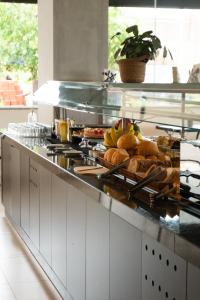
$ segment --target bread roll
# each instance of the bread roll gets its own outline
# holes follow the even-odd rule
[[[163,182],[168,183],[180,183],[180,172],[179,168],[166,168],[167,172],[166,178],[163,181]]]
[[[135,148],[138,143],[138,139],[137,138],[134,134],[130,133],[128,133],[123,135],[118,139],[117,144],[117,146],[118,148],[123,149],[129,150],[130,149]]]
[[[113,154],[111,160],[111,162],[113,165],[117,165],[121,163],[125,160],[129,158],[129,156],[128,152],[124,149],[117,149]]]
[[[146,177],[152,173],[157,167],[154,163],[145,173],[145,176],[143,177]]]
[[[146,156],[146,159],[157,160],[159,158],[155,155],[150,155]]]
[[[130,157],[132,157],[136,155],[137,151],[137,149],[135,148],[131,148],[133,149],[128,149],[127,151]]]
[[[158,159],[162,161],[166,161],[170,162],[171,160],[169,156],[161,152],[159,152],[157,156]]]
[[[131,158],[138,160],[145,160],[145,157],[141,155],[135,155]]]
[[[174,168],[168,167],[170,168],[162,168],[162,172],[163,171],[156,180],[156,182],[160,182],[165,183],[175,184],[179,185],[180,183],[179,169],[178,168]],[[151,174],[157,167],[156,165],[152,165],[147,171],[146,170],[145,177]]]
[[[137,172],[139,167],[138,160],[137,160],[133,158],[132,158],[129,163],[127,170],[132,173],[136,173]]]
[[[163,162],[159,160],[152,160],[148,159],[138,160],[134,158],[132,158],[129,163],[128,167],[128,171],[133,172],[131,173],[142,172],[147,172],[152,165],[153,167],[153,165],[157,167],[158,166],[166,167],[165,162]]]
[[[115,148],[111,148],[107,150],[104,155],[104,159],[109,162],[111,162],[112,156],[117,149]]]
[[[133,173],[142,172],[146,172],[154,163],[154,161],[150,160],[145,160],[147,159],[142,160],[138,160],[134,158],[132,158],[129,163],[128,167],[128,171]]]
[[[158,145],[167,146],[169,145],[169,137],[167,136],[159,136],[157,139],[157,143]]]
[[[142,140],[138,145],[137,147],[138,151],[138,154],[141,155],[146,156],[150,156],[155,155],[156,157],[159,152],[159,150],[157,144],[154,142],[146,140]]]

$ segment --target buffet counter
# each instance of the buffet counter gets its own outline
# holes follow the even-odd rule
[[[47,147],[49,143],[46,139],[13,137],[6,133],[2,139],[3,158],[2,169],[3,201],[5,208],[6,214],[59,291],[64,299],[105,299],[134,299],[152,299],[148,296],[153,287],[148,286],[147,276],[155,276],[159,282],[161,276],[168,277],[165,290],[176,298],[169,299],[196,299],[189,296],[190,287],[185,286],[186,279],[191,277],[193,273],[200,274],[200,218],[191,214],[177,204],[170,204],[164,201],[151,207],[147,204],[148,193],[145,189],[138,191],[132,200],[128,200],[128,190],[132,183],[129,179],[125,182],[122,177],[113,175],[108,178],[99,180],[94,176],[78,175],[74,173],[74,167],[86,165],[96,165],[95,161],[83,155],[79,157],[69,158],[63,155],[47,155]],[[148,274],[148,269],[152,263],[161,268],[156,275]],[[173,269],[164,269],[173,263]],[[94,277],[95,272],[99,281],[98,283]],[[158,266],[163,260],[163,267]],[[194,288],[199,289],[198,283]],[[178,288],[176,284],[183,285]],[[120,296],[119,291],[124,294]],[[86,230],[86,234],[82,230]]]

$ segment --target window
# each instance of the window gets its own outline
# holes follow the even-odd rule
[[[13,3],[0,3],[0,39],[1,43],[0,52],[0,78],[1,82],[0,95],[0,105],[10,105],[23,104],[17,102],[15,93],[16,88],[18,95],[22,91],[26,94],[31,92],[33,87],[32,82],[37,79],[38,59],[38,30],[37,9],[37,5],[33,4]],[[4,82],[5,79],[10,79],[10,82]],[[7,86],[9,86],[9,93],[4,91],[8,89]],[[19,82],[20,87],[17,87]],[[17,85],[15,83],[16,80]]]
[[[169,55],[165,60],[162,56],[162,51],[155,61],[148,62],[146,71],[145,82],[169,83],[172,82],[172,66],[177,66],[180,74],[180,82],[187,82],[189,76],[189,72],[194,64],[200,63],[200,57],[199,53],[200,45],[200,40],[198,37],[198,31],[200,27],[200,9],[161,8],[145,7],[109,7],[109,69],[114,70],[118,70],[118,66],[114,61],[113,54],[116,48],[115,42],[110,40],[112,35],[114,35],[117,31],[121,31],[128,26],[136,24],[138,25],[140,31],[151,30],[160,38],[162,45],[167,47],[173,55],[173,59],[172,61]],[[190,2],[193,7],[197,6],[197,2],[194,0]],[[158,1],[156,2],[161,4],[159,6],[164,6],[165,1]],[[112,3],[118,3],[121,1],[113,0]],[[181,1],[183,7],[184,1],[180,0],[179,5]],[[129,2],[132,0],[128,0],[123,2]],[[135,3],[140,1],[131,1]],[[145,1],[149,3],[151,1]]]

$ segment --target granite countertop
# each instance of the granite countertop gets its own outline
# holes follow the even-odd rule
[[[113,175],[106,179],[100,180],[93,176],[78,175],[73,172],[75,166],[90,165],[97,165],[95,161],[83,156],[75,158],[68,158],[63,155],[59,155],[47,156],[48,151],[47,146],[49,143],[46,139],[14,137],[4,133],[6,137],[10,139],[20,147],[29,151],[33,158],[40,163],[45,162],[46,166],[50,165],[55,169],[51,169],[57,175],[63,177],[67,175],[77,182],[79,182],[89,189],[91,193],[95,192],[102,193],[99,202],[105,207],[148,235],[160,242],[178,255],[182,257],[200,268],[200,218],[188,212],[183,208],[165,201],[160,202],[151,207],[148,203],[149,193],[145,190],[141,190],[134,195],[134,199],[128,200],[128,189],[132,186],[131,182],[126,182],[121,178]]]

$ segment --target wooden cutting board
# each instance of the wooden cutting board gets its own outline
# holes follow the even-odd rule
[[[102,166],[82,166],[78,167],[75,167],[74,170],[75,173],[81,175],[96,175],[103,174],[109,170],[109,169]]]

